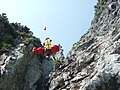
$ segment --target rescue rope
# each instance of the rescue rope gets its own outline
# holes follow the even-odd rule
[[[43,11],[44,7],[44,5],[43,7],[44,3],[43,0],[40,0],[40,4],[41,16],[43,27],[44,31],[44,35],[46,39],[47,33],[47,32],[45,28],[46,28],[46,26],[44,14],[44,9]]]

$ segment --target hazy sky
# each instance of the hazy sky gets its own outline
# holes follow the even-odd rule
[[[23,25],[27,25],[31,30],[34,34],[36,36],[41,39],[42,43],[45,37],[49,37],[53,40],[53,44],[60,44],[62,45],[64,50],[64,54],[67,54],[70,49],[71,49],[72,45],[80,39],[81,35],[83,35],[88,29],[89,28],[94,15],[94,5],[96,4],[97,0],[0,0],[0,14],[2,13],[6,13],[8,17],[10,22],[17,22],[22,24]],[[47,26],[47,30],[46,32],[43,30],[44,26]]]

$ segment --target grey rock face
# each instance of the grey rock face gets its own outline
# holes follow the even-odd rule
[[[32,43],[26,44],[26,42],[20,41],[21,42],[16,42],[17,45],[10,50],[10,53],[5,53],[0,56],[0,90],[48,90],[48,82],[50,77],[49,76],[50,72],[52,71],[54,66],[51,59],[49,60],[43,59],[43,60],[42,64],[39,57],[38,59],[38,56],[31,53],[31,49],[32,49],[34,45]],[[61,49],[55,56],[57,58],[63,59],[64,57]],[[22,40],[21,38],[20,40]]]
[[[83,35],[79,41],[74,44],[72,49],[71,50],[68,54],[66,60],[60,65],[61,66],[51,73],[50,84],[49,89],[52,90],[99,90],[119,90],[120,88],[120,41],[120,5],[119,0],[106,0],[106,2],[102,11],[100,12],[95,13],[95,16],[93,20],[90,28],[85,35]],[[110,11],[112,12],[108,12],[108,8]]]
[[[1,55],[0,58],[0,65],[4,64],[4,62],[6,58],[7,57],[5,53]]]
[[[24,84],[24,90],[36,90],[37,86],[37,84],[38,80],[42,77],[43,71],[43,70],[42,66],[40,62],[37,58],[34,58],[30,60],[30,63],[29,61],[26,67],[25,73],[23,74],[25,74],[24,81],[25,81]]]
[[[33,45],[30,44],[26,46],[24,43],[19,43],[21,44],[16,45],[15,49],[14,47],[13,49],[9,55],[4,55],[6,54],[1,55],[0,59],[1,63],[0,70],[0,89],[3,90],[47,90],[48,86],[47,84],[49,79],[49,75],[50,73],[53,69],[53,63],[49,60],[44,59],[42,63],[40,63],[39,58],[38,60],[37,56],[32,54],[31,51]]]
[[[0,57],[4,57],[2,58],[1,58],[3,62],[1,66],[0,67],[0,89],[3,90],[36,90],[37,85],[36,84],[36,83],[41,76],[42,74],[41,65],[38,59],[33,56],[30,50],[31,49],[26,47],[28,46],[26,46],[22,43],[18,44],[20,45],[16,45],[16,49],[15,47],[8,56],[5,56],[4,54]]]

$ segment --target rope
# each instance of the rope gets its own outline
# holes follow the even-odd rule
[[[43,7],[44,3],[43,0],[40,0],[40,4],[41,16],[43,26],[43,30],[46,26],[44,14],[44,5]],[[45,38],[47,35],[47,33],[45,29],[44,32]]]

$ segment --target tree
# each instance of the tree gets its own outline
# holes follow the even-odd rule
[[[2,16],[3,20],[9,22],[7,17],[6,14],[7,13],[2,13]]]

